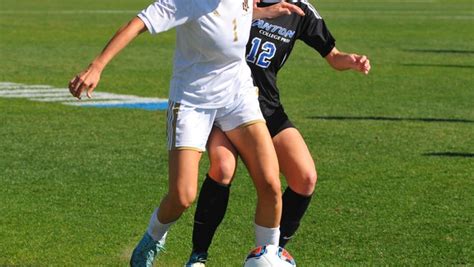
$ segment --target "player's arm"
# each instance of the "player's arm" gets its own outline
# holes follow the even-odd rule
[[[259,7],[256,5],[259,0],[254,0],[254,6],[252,18],[254,19],[267,18],[273,18],[278,17],[284,15],[289,15],[293,13],[296,13],[301,16],[304,16],[305,14],[303,10],[297,6],[283,1],[277,4],[272,5],[267,7]]]
[[[106,65],[124,48],[137,36],[147,30],[146,29],[145,24],[137,16],[118,30],[102,51],[91,63],[84,71],[74,77],[69,83],[69,89],[72,95],[80,99],[83,91],[87,90],[87,95],[90,99],[92,92],[98,84],[102,72]]]
[[[325,58],[328,63],[336,70],[345,70],[350,69],[366,74],[368,74],[371,68],[370,62],[366,55],[350,54],[339,51],[335,46]]]

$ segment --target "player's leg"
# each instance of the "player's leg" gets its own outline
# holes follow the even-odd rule
[[[280,246],[284,247],[294,234],[300,225],[300,221],[306,211],[316,184],[317,176],[315,165],[311,155],[305,143],[303,138],[297,129],[291,127],[283,130],[273,137],[273,143],[277,153],[281,172],[286,178],[288,186],[283,195],[283,203],[282,216],[280,228],[281,233],[280,240]]]
[[[169,153],[169,175],[168,192],[162,200],[159,206],[151,216],[148,228],[142,239],[133,252],[131,260],[131,266],[152,266],[154,260],[157,254],[163,249],[167,233],[169,228],[193,202],[196,196],[197,191],[198,171],[199,160],[202,153],[194,150],[171,150]]]
[[[237,152],[224,133],[219,128],[214,127],[208,139],[207,147],[210,163],[210,168],[202,185],[196,207],[192,241],[193,241],[193,250],[186,266],[192,266],[205,263],[207,260],[207,252],[209,248],[216,230],[224,217],[228,204],[230,184],[235,172],[237,161]]]
[[[159,221],[166,224],[177,220],[181,215],[194,201],[197,193],[198,171],[198,167],[202,152],[183,149],[185,150],[173,150],[169,151],[169,179],[168,192],[162,200],[159,207],[158,216],[157,215]]]
[[[155,257],[163,248],[166,236],[169,228],[193,202],[196,196],[198,176],[198,165],[214,120],[215,110],[213,115],[211,110],[202,110],[191,107],[180,107],[180,105],[170,102],[168,113],[168,131],[169,169],[168,192],[162,200],[157,210],[152,214],[148,228],[142,239],[133,252],[132,257],[130,262],[132,266],[152,266]]]
[[[256,245],[274,244],[278,243],[282,203],[281,196],[281,187],[279,179],[279,175],[278,162],[271,138],[264,122],[259,122],[244,127],[240,127],[226,132],[226,134],[236,148],[247,168],[253,180],[257,193],[258,198],[255,218],[256,236]]]
[[[281,190],[279,176],[278,162],[273,144],[261,112],[258,100],[258,96],[256,88],[242,88],[241,98],[235,101],[233,106],[223,108],[217,112],[215,124],[226,133],[227,136],[238,152],[245,164],[253,180],[258,196],[255,219],[256,245],[272,244],[278,244],[279,234],[279,226],[281,215]]]

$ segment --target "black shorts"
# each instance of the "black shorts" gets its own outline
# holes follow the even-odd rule
[[[266,121],[266,124],[272,138],[282,131],[287,128],[296,128],[292,122],[289,119],[282,106],[277,107],[272,114],[271,112],[271,115],[267,116],[266,117],[265,113],[270,113],[268,109],[264,113],[264,117]]]

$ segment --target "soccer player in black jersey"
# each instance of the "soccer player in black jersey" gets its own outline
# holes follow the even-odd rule
[[[301,40],[314,49],[336,70],[346,70],[351,69],[366,74],[370,72],[370,62],[366,56],[341,52],[335,46],[335,40],[329,31],[324,21],[315,8],[305,0],[293,2],[305,12],[305,16],[300,16],[296,14],[270,19],[258,19],[253,21],[249,40],[247,46],[247,62],[251,69],[255,85],[259,88],[259,102],[276,150],[281,172],[285,177],[288,185],[283,195],[283,208],[280,226],[280,246],[284,247],[298,229],[301,220],[310,202],[316,184],[317,176],[315,165],[311,155],[301,135],[286,114],[280,101],[279,92],[276,82],[277,73],[284,64],[293,49],[296,40]],[[210,169],[201,189],[196,210],[193,234],[193,251],[186,266],[203,266],[207,260],[207,252],[214,234],[226,211],[229,195],[229,189],[235,173],[238,154],[223,132],[214,127],[207,144],[210,161]],[[280,2],[279,0],[261,0],[258,6],[267,6]]]

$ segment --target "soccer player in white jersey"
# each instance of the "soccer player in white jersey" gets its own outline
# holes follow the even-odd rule
[[[281,198],[278,163],[273,145],[258,104],[257,94],[252,82],[250,71],[245,61],[245,49],[249,34],[252,18],[272,17],[295,12],[304,14],[301,9],[286,3],[264,9],[253,9],[254,4],[249,0],[158,0],[141,12],[115,34],[98,57],[93,60],[89,67],[70,81],[69,86],[71,94],[80,99],[84,90],[89,98],[100,79],[102,71],[110,60],[137,36],[147,30],[153,35],[176,27],[176,46],[168,112],[169,188],[159,206],[152,214],[147,231],[133,252],[130,262],[132,266],[152,266],[156,256],[163,248],[169,228],[193,202],[197,194],[198,167],[201,156],[213,125],[217,125],[227,136],[247,163],[247,167],[256,187],[258,198],[255,219],[256,245],[278,244],[281,209]]]

